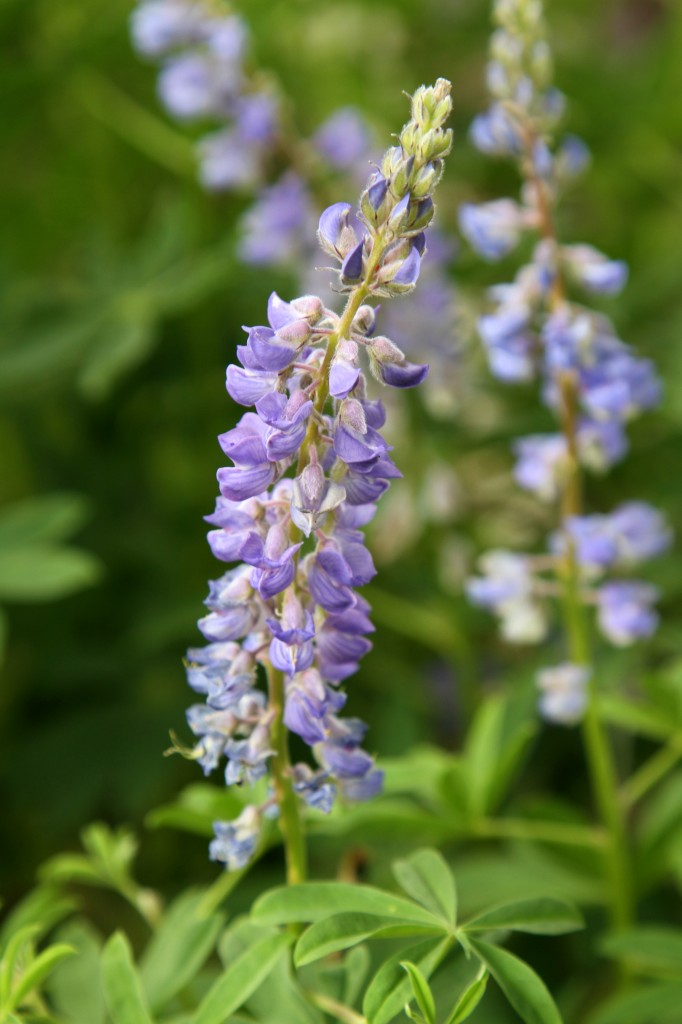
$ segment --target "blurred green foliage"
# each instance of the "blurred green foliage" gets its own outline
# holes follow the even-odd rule
[[[244,323],[260,323],[268,292],[293,287],[287,277],[240,266],[235,255],[235,224],[249,197],[207,197],[195,183],[188,137],[164,118],[155,100],[155,70],[139,62],[128,43],[128,1],[5,0],[0,7],[0,68],[5,156],[0,167],[0,266],[3,316],[0,337],[0,595],[8,636],[0,707],[4,784],[3,890],[12,897],[25,889],[40,859],[74,843],[81,824],[96,817],[139,824],[150,807],[171,803],[181,787],[197,781],[196,766],[162,758],[170,727],[181,731],[188,693],[181,654],[193,642],[206,580],[215,573],[200,517],[212,509],[220,452],[214,440],[238,415],[224,391],[223,374]],[[656,361],[667,385],[664,408],[634,425],[632,456],[605,479],[589,483],[594,509],[638,496],[664,507],[674,525],[682,516],[678,449],[682,440],[682,105],[682,7],[673,0],[553,0],[548,7],[560,86],[569,96],[568,127],[586,138],[595,159],[590,173],[562,211],[564,237],[588,242],[631,263],[631,283],[613,315],[623,336]],[[455,469],[458,499],[449,517],[389,552],[380,519],[374,540],[383,557],[376,586],[367,590],[379,623],[374,650],[350,685],[353,712],[370,721],[373,747],[384,759],[428,740],[459,748],[463,721],[479,695],[501,687],[517,693],[526,723],[533,700],[532,672],[541,655],[504,648],[487,617],[468,608],[459,591],[462,571],[479,549],[535,541],[546,528],[545,516],[511,487],[509,440],[546,425],[545,413],[522,392],[501,392],[467,351],[451,418],[435,420],[409,395],[406,444],[394,453],[407,478],[403,495],[430,462]],[[456,141],[441,202],[442,223],[454,225],[459,200],[492,198],[517,186],[511,169],[478,156],[465,139],[468,123],[485,103],[483,72],[489,28],[487,5],[479,0],[252,0],[237,4],[252,25],[257,59],[279,75],[303,130],[311,130],[339,104],[358,104],[385,137],[403,118],[401,92],[441,74],[454,80]],[[645,682],[679,711],[682,675],[679,635],[682,559],[678,549],[653,571],[664,592],[665,626],[648,650],[604,655],[604,689],[638,686],[643,664],[654,665]],[[575,738],[552,731],[537,739],[533,771],[522,776],[522,798],[530,806],[547,784],[566,797],[585,789]],[[146,841],[141,877],[154,865],[155,885],[213,877],[202,839],[162,832]],[[542,869],[519,857],[516,876],[490,853],[461,865],[481,885],[513,886]],[[500,277],[463,250],[456,267],[463,303],[479,304],[482,287]],[[661,797],[658,843],[680,803]],[[622,754],[627,761],[650,748],[645,730]],[[478,775],[472,798],[486,801],[490,777]],[[321,835],[316,856],[331,862],[336,854]],[[275,878],[278,861],[257,869]],[[682,880],[682,843],[677,845],[677,874]],[[532,738],[525,733],[510,765]]]

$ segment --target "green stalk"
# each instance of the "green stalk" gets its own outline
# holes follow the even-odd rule
[[[622,930],[630,924],[634,915],[634,892],[628,853],[626,820],[619,796],[618,780],[609,739],[599,716],[597,680],[592,665],[589,628],[580,591],[580,570],[571,542],[566,538],[567,549],[558,572],[563,592],[563,607],[569,657],[572,663],[586,667],[591,673],[588,682],[587,705],[582,724],[583,741],[594,799],[610,840],[604,853],[610,893],[610,914],[614,928]],[[561,522],[582,512],[582,479],[577,439],[578,417],[578,397],[574,375],[569,372],[558,376],[560,426],[566,440],[568,467],[561,500]],[[535,168],[533,157],[534,135],[529,129],[526,140],[525,175],[535,190],[542,236],[554,246],[558,244],[550,198]],[[559,266],[549,299],[550,311],[560,308],[565,300],[565,283]]]
[[[293,790],[288,744],[288,733],[283,721],[284,707],[284,677],[282,672],[275,669],[268,664],[267,669],[269,696],[269,705],[274,717],[271,728],[271,741],[274,754],[271,760],[275,793],[279,807],[279,822],[284,842],[286,864],[287,884],[294,885],[305,881],[307,872],[307,859],[304,830],[300,810],[299,800]]]

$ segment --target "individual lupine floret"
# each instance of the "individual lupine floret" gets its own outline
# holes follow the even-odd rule
[[[483,576],[470,578],[466,584],[467,595],[474,604],[492,611],[499,616],[502,635],[509,641],[515,643],[536,643],[545,637],[547,629],[547,620],[543,604],[538,598],[532,559],[509,551],[497,550],[485,553],[479,562]]]
[[[555,724],[574,725],[582,718],[587,702],[587,685],[592,671],[587,667],[570,663],[564,663],[539,671],[536,677],[537,685],[540,691],[539,709],[543,718]]]
[[[619,580],[606,583],[598,589],[596,597],[598,608],[598,624],[601,631],[612,644],[621,647],[629,646],[636,641],[650,637],[655,631],[659,622],[659,617],[653,606],[660,596],[656,587],[637,581],[623,581]]]
[[[259,837],[263,812],[258,808],[249,804],[233,822],[216,821],[213,825],[215,836],[209,846],[209,859],[223,863],[228,870],[236,870],[244,866],[252,859]]]
[[[382,224],[353,219],[349,204],[337,204],[321,216],[320,238],[338,262],[351,295],[342,316],[327,308],[319,297],[307,295],[286,303],[273,293],[268,303],[268,326],[246,327],[247,342],[236,350],[241,366],[229,366],[225,385],[236,403],[256,408],[245,412],[236,427],[219,436],[219,443],[234,465],[218,470],[221,496],[208,519],[210,547],[221,560],[241,563],[210,585],[207,614],[199,624],[210,645],[189,655],[188,680],[196,691],[206,694],[207,705],[190,708],[189,725],[200,740],[191,755],[210,773],[224,757],[226,784],[251,784],[266,776],[271,759],[282,756],[273,738],[276,716],[311,747],[320,769],[279,764],[273,770],[277,794],[287,785],[309,805],[328,812],[337,792],[345,799],[367,799],[380,789],[382,774],[361,745],[366,728],[359,720],[339,718],[347,696],[336,687],[355,671],[370,647],[369,605],[356,591],[377,572],[360,528],[375,515],[374,501],[399,473],[388,455],[390,447],[379,432],[386,418],[382,403],[368,399],[361,364],[363,348],[383,381],[401,388],[418,383],[428,368],[412,364],[386,336],[373,337],[377,314],[365,298],[402,292],[414,284],[425,242],[422,229],[433,208],[428,186],[436,183],[450,138],[441,125],[450,108],[449,85],[442,80],[432,89],[419,90],[413,102],[413,120],[403,129],[401,146],[391,150],[392,177],[385,182],[386,215]],[[212,855],[232,867],[256,849],[254,835],[265,809],[255,807],[235,827],[217,822]],[[255,686],[258,665],[265,666],[272,687],[277,672],[281,696],[269,704]]]
[[[529,212],[511,199],[500,199],[489,203],[473,204],[468,203],[460,205],[459,220],[462,233],[481,256],[490,261],[497,261],[512,251],[519,243],[522,233],[532,222],[532,213],[529,219]]]

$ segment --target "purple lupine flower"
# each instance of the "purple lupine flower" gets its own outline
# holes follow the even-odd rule
[[[374,501],[400,473],[388,455],[390,448],[380,433],[386,415],[381,402],[367,399],[362,359],[381,367],[380,378],[403,387],[419,382],[426,368],[409,363],[399,348],[386,337],[372,337],[377,313],[367,302],[359,306],[349,325],[317,296],[306,295],[287,303],[272,292],[268,304],[268,326],[245,327],[247,342],[236,349],[240,365],[227,368],[227,389],[236,402],[256,409],[244,413],[236,426],[219,436],[220,447],[234,465],[218,470],[221,495],[209,520],[209,544],[219,559],[240,564],[209,585],[208,614],[198,625],[211,644],[188,654],[188,680],[195,691],[206,695],[207,704],[189,709],[189,724],[199,739],[192,755],[210,772],[224,759],[226,785],[252,784],[268,774],[270,759],[277,756],[272,738],[276,718],[312,748],[320,770],[297,764],[288,783],[307,805],[328,812],[338,790],[345,799],[367,799],[380,789],[382,775],[360,745],[366,728],[359,720],[339,718],[347,697],[336,686],[352,674],[371,647],[369,606],[356,589],[371,581],[376,571],[360,529],[375,515]],[[451,138],[440,126],[449,111],[449,85],[440,81],[433,90],[419,89],[413,108],[419,115],[386,166],[386,220],[379,224],[355,219],[348,204],[336,204],[320,217],[320,241],[339,265],[340,285],[352,292],[356,278],[363,300],[401,293],[412,288],[425,247],[423,229],[433,213],[428,185],[437,183]],[[212,855],[229,866],[242,861],[255,846],[254,829],[242,840],[235,827],[217,822]],[[284,676],[284,704],[269,705],[256,686],[259,663]],[[310,539],[304,556],[302,536]],[[414,195],[408,183],[414,173]]]
[[[583,142],[569,135],[555,144],[556,127],[564,109],[564,96],[551,84],[551,55],[545,35],[541,5],[519,0],[497,0],[487,76],[493,106],[473,123],[470,137],[482,152],[516,158],[523,178],[520,201],[504,198],[476,206],[464,204],[460,218],[463,233],[486,260],[500,259],[516,245],[523,230],[532,229],[540,236],[529,261],[511,282],[488,289],[492,307],[477,325],[494,375],[508,383],[541,377],[543,401],[557,416],[562,431],[522,438],[515,443],[517,482],[540,498],[580,512],[580,467],[603,471],[623,457],[628,449],[624,423],[660,401],[661,386],[651,362],[636,355],[619,337],[608,318],[572,301],[570,286],[598,295],[616,295],[626,283],[628,271],[624,261],[609,259],[589,244],[564,244],[556,237],[554,207],[565,186],[586,167],[590,156]],[[629,568],[664,551],[670,542],[670,532],[659,513],[642,502],[630,502],[609,514],[565,515],[560,531],[550,539],[549,553],[533,557],[493,551],[482,575],[468,582],[470,600],[499,614],[503,633],[539,640],[545,636],[545,606],[552,597],[596,606],[599,628],[614,644],[622,646],[654,632],[658,617],[652,607],[657,592],[643,582],[602,580],[609,571]],[[580,717],[587,700],[586,683],[590,669],[567,663],[540,673],[541,714],[553,720],[571,722]]]

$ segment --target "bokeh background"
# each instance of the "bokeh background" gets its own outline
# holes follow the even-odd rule
[[[196,633],[207,578],[216,575],[200,517],[212,510],[221,455],[214,438],[239,415],[224,390],[224,370],[245,324],[260,323],[269,291],[291,295],[293,278],[241,265],[235,253],[236,225],[250,197],[210,197],[196,184],[189,135],[164,118],[155,95],[156,70],[135,57],[128,36],[129,0],[4,0],[0,8],[3,161],[0,165],[2,327],[0,335],[0,624],[3,640],[0,742],[3,782],[2,890],[11,898],[26,890],[41,859],[74,845],[81,825],[96,818],[143,828],[147,813],[199,778],[195,765],[162,757],[171,728],[184,735],[184,710],[190,699],[180,659]],[[548,425],[530,392],[504,390],[488,378],[468,329],[486,284],[504,279],[514,264],[486,268],[463,246],[453,266],[462,308],[451,340],[456,365],[448,401],[434,407],[410,393],[397,413],[395,458],[405,473],[373,534],[380,574],[367,593],[376,610],[375,648],[350,684],[352,711],[371,723],[371,748],[386,757],[428,740],[456,750],[467,718],[480,695],[502,686],[532,691],[533,666],[548,655],[502,646],[489,618],[465,605],[460,586],[477,553],[490,546],[539,543],[551,519],[511,484],[509,439]],[[664,408],[633,426],[631,457],[606,478],[589,482],[590,505],[599,510],[636,496],[661,506],[675,525],[682,509],[682,6],[676,0],[552,0],[547,5],[560,87],[569,97],[567,127],[587,139],[594,165],[562,209],[563,236],[629,260],[632,280],[622,299],[604,305],[625,338],[657,362],[666,385]],[[485,159],[466,140],[467,125],[486,103],[484,75],[490,11],[480,0],[251,0],[234,4],[252,25],[256,58],[279,76],[301,129],[309,133],[340,104],[355,104],[368,116],[382,144],[406,117],[403,92],[441,75],[453,80],[455,144],[441,198],[440,225],[454,230],[458,201],[498,197],[517,187],[513,167]],[[607,674],[633,676],[646,664],[682,674],[679,628],[682,558],[679,547],[648,575],[663,587],[665,624],[653,643],[632,653],[607,655]],[[151,831],[145,836],[141,873],[162,887],[213,877],[203,838]],[[555,729],[541,740],[522,784],[529,792],[550,782],[559,792],[584,788],[576,738]]]

